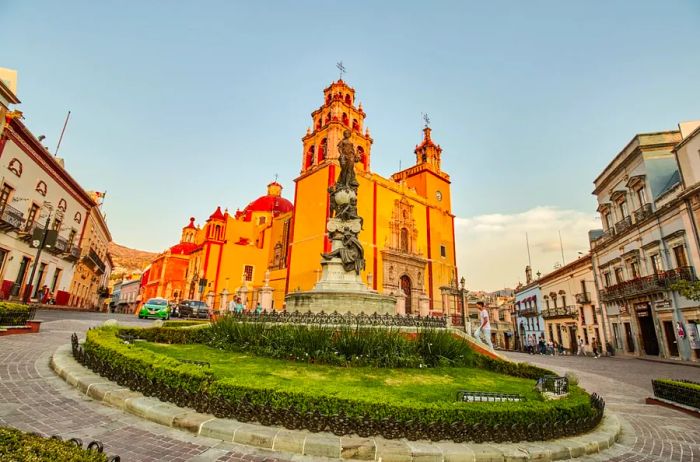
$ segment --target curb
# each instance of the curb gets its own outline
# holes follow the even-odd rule
[[[385,462],[499,462],[529,460],[548,461],[569,459],[602,452],[615,444],[621,432],[620,422],[616,415],[606,412],[601,423],[596,430],[579,436],[548,441],[513,443],[465,443],[395,440],[389,440],[379,437],[339,436],[324,432],[315,433],[244,423],[231,419],[223,419],[166,403],[130,390],[106,379],[84,367],[73,358],[71,346],[65,345],[58,348],[51,357],[50,366],[57,375],[89,397],[150,421],[203,436],[264,449],[307,456],[324,457],[346,460],[381,460]]]

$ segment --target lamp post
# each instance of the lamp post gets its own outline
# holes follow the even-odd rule
[[[37,251],[30,275],[29,280],[29,285],[25,289],[23,300],[24,303],[29,303],[31,296],[31,292],[33,288],[33,282],[36,271],[41,255],[43,249],[47,243],[47,237],[49,234],[49,226],[50,224],[52,205],[48,202],[43,203],[49,210],[42,235],[38,245]],[[38,288],[39,281],[37,281],[37,286]]]
[[[468,326],[467,322],[468,318],[467,313],[467,295],[468,291],[465,287],[466,281],[464,275],[460,280],[460,286],[459,290],[462,303],[462,321],[464,329],[467,334],[471,335],[471,330]]]

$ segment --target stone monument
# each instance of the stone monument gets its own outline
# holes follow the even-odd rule
[[[371,289],[362,281],[361,273],[365,268],[364,248],[358,238],[359,234],[363,227],[363,219],[358,214],[357,208],[359,183],[356,178],[354,166],[360,159],[355,147],[350,140],[351,130],[345,130],[342,139],[338,144],[340,171],[337,181],[328,189],[331,212],[326,228],[331,242],[331,252],[321,254],[322,275],[320,279],[311,291],[290,293],[285,298],[287,311],[338,312],[391,314],[395,314],[396,300],[393,296],[382,295]]]

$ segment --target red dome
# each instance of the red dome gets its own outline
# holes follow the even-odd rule
[[[174,245],[170,249],[171,254],[181,254],[186,255],[192,252],[198,247],[197,244],[189,242],[184,242]]]
[[[293,210],[293,204],[288,200],[280,196],[270,195],[266,195],[260,197],[252,202],[244,209],[244,213],[251,212],[272,212],[276,215],[289,212],[289,211]]]

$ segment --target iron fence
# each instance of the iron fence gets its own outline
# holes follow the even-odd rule
[[[36,312],[36,306],[30,305],[26,310],[0,310],[0,326],[24,326],[29,321],[33,320]]]
[[[374,313],[370,315],[362,313],[358,314],[334,312],[330,313],[318,312],[320,313],[296,311],[292,312],[271,310],[258,313],[254,311],[234,312],[227,312],[223,315],[243,321],[273,323],[302,324],[331,325],[366,326],[418,327],[431,328],[447,328],[447,320],[446,316],[435,316],[393,315],[388,314],[382,315]]]

